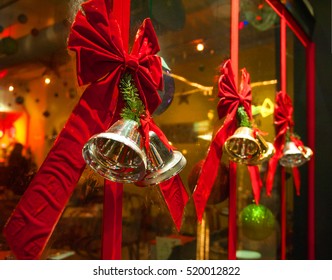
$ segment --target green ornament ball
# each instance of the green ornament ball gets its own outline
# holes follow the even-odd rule
[[[250,204],[243,209],[240,213],[240,224],[242,227],[243,233],[247,238],[258,241],[266,238],[272,234],[275,228],[275,218],[273,214],[269,209],[262,205]]]

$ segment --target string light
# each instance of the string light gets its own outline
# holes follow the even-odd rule
[[[203,43],[198,43],[196,46],[197,51],[203,51],[204,49],[205,48]]]
[[[14,91],[14,86],[10,85],[8,88],[9,91],[12,92]]]
[[[46,85],[47,84],[50,84],[51,80],[50,78],[46,77],[44,81]]]

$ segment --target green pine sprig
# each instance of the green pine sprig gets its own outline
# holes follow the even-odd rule
[[[237,117],[239,124],[240,127],[247,127],[251,128],[252,126],[252,125],[246,112],[243,106],[239,106],[237,112]]]
[[[125,73],[120,80],[119,89],[120,87],[120,92],[121,92],[126,103],[125,107],[121,111],[120,115],[123,119],[132,120],[136,121],[140,126],[140,116],[145,113],[145,107],[142,101],[139,96],[138,90],[135,85],[131,75],[130,73]]]

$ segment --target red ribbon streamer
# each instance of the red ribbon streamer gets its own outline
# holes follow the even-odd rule
[[[271,195],[274,179],[275,174],[278,164],[279,160],[282,156],[282,154],[286,139],[286,135],[288,131],[291,133],[293,132],[294,123],[293,118],[293,107],[291,99],[285,92],[281,91],[276,94],[276,102],[274,112],[274,120],[276,135],[274,141],[274,146],[276,151],[273,157],[269,161],[267,174],[266,181],[266,190],[268,195]],[[298,195],[299,195],[300,191],[300,178],[298,170],[296,167],[292,168],[295,187]],[[292,136],[291,139],[299,147],[303,147],[303,143],[298,139],[294,139]]]
[[[108,127],[118,119],[123,104],[118,87],[119,81],[124,71],[129,71],[132,75],[141,97],[148,111],[152,113],[161,102],[157,90],[162,88],[162,71],[160,58],[154,54],[159,51],[158,41],[150,20],[146,19],[137,33],[131,53],[127,54],[124,50],[119,27],[110,10],[109,1],[91,1],[82,4],[84,12],[78,12],[72,27],[68,42],[68,47],[76,52],[77,58],[77,72],[79,85],[88,84],[86,89],[42,165],[27,189],[6,225],[4,233],[11,248],[17,259],[38,259],[46,245],[85,167],[85,163],[82,157],[82,148],[92,135],[105,131]]]
[[[242,71],[240,90],[238,91],[235,83],[233,71],[231,65],[231,61],[227,59],[222,68],[222,73],[219,79],[219,94],[220,100],[217,107],[219,118],[226,117],[222,126],[217,132],[210,145],[207,156],[202,167],[200,175],[193,196],[198,220],[201,221],[203,216],[205,207],[217,175],[219,163],[222,157],[222,152],[223,146],[228,137],[232,135],[237,128],[237,122],[236,115],[239,106],[243,106],[250,119],[252,119],[251,106],[252,94],[251,96],[250,76],[244,68]],[[260,191],[262,184],[259,175],[259,170],[257,166],[248,166],[248,170],[250,174],[255,200],[258,204],[260,196]]]

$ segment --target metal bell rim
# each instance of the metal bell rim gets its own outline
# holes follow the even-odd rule
[[[172,160],[171,160],[160,169],[154,172],[147,174],[146,175],[143,179],[136,182],[135,181],[135,185],[143,187],[146,186],[155,185],[163,182],[180,173],[185,166],[187,162],[185,158],[180,151],[173,151],[172,158]]]
[[[307,151],[304,153],[303,149],[299,150],[303,160],[296,162],[295,162],[292,164],[288,164],[289,162],[282,159],[285,157],[281,157],[279,160],[280,165],[282,165],[284,167],[289,167],[294,168],[292,167],[297,167],[301,166],[311,159],[312,155],[313,155],[313,151],[308,147],[304,147],[304,149]]]
[[[147,163],[145,153],[143,149],[139,149],[135,144],[135,142],[124,136],[119,135],[114,133],[104,132],[91,137],[88,141],[84,146],[82,150],[82,155],[86,163],[98,174],[104,178],[115,182],[122,183],[132,183],[140,180],[144,178],[147,167]],[[89,163],[93,160],[100,162],[94,154],[90,152],[90,145],[96,145],[95,141],[97,140],[97,135],[99,139],[100,138],[105,138],[111,140],[119,141],[132,149],[139,155],[142,161],[143,165],[143,169],[142,176],[140,176],[136,179],[130,178],[116,177],[116,173],[112,173],[113,169],[107,167],[103,165],[100,165],[104,167],[98,169]]]
[[[133,149],[137,154],[141,155],[143,155],[139,157],[142,159],[145,169],[147,169],[147,163],[146,156],[144,150],[144,149],[137,148],[137,147],[136,143],[129,138],[126,137],[121,135],[110,132],[105,132],[103,133],[98,134],[98,137],[101,138],[103,137],[107,139],[114,140],[120,142]]]
[[[248,164],[252,161],[256,160],[260,157],[262,150],[261,146],[259,142],[256,138],[251,135],[253,133],[251,128],[247,127],[238,127],[234,133],[233,135],[226,139],[226,140],[223,146],[227,154],[228,154],[229,160],[242,164]],[[258,152],[251,158],[243,158],[239,157],[233,152],[229,149],[229,147],[228,142],[233,139],[240,138],[237,136],[248,136],[249,133],[250,138],[245,139],[249,140],[257,146],[257,148]],[[248,133],[244,133],[243,131],[247,132]],[[240,133],[237,132],[240,131]]]
[[[259,159],[249,161],[248,164],[251,165],[259,165],[268,160],[275,154],[275,148],[273,144],[269,142],[266,142],[267,147],[267,151],[258,158]]]

